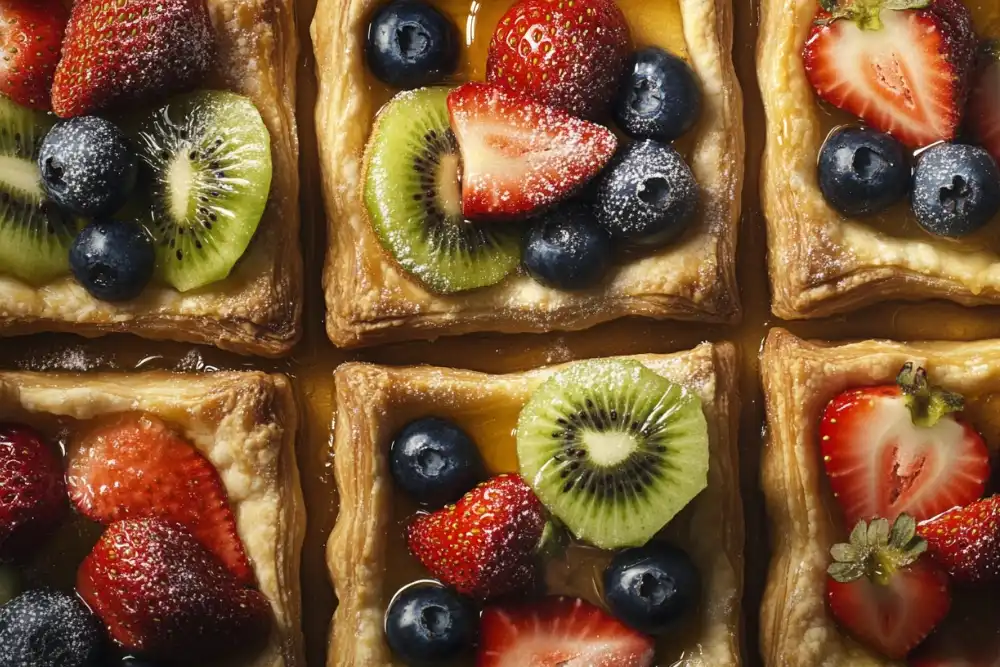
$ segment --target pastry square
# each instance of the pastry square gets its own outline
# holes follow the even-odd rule
[[[37,289],[10,277],[0,275],[0,337],[48,331],[64,331],[93,337],[111,332],[126,332],[149,338],[210,344],[240,353],[275,357],[289,352],[300,336],[302,262],[299,245],[299,202],[298,145],[295,112],[298,47],[293,0],[205,0],[217,35],[218,52],[215,71],[205,87],[230,90],[251,98],[270,132],[273,172],[270,198],[255,237],[227,279],[185,294],[171,288],[151,285],[135,300],[114,304],[94,299],[69,275]]]
[[[339,515],[327,547],[327,562],[339,601],[332,627],[327,667],[385,667],[394,664],[383,633],[383,617],[391,596],[414,570],[405,546],[387,459],[393,436],[408,421],[419,416],[448,414],[479,443],[477,433],[510,434],[507,443],[490,437],[490,449],[480,448],[491,473],[517,470],[513,433],[519,412],[535,388],[561,366],[505,375],[493,375],[443,368],[397,368],[349,362],[336,371],[335,475],[340,499]],[[741,666],[741,614],[744,532],[736,434],[739,409],[736,391],[737,363],[735,348],[730,344],[704,344],[692,350],[670,355],[631,356],[657,373],[694,391],[702,400],[710,437],[709,486],[666,527],[667,536],[690,553],[703,572],[703,599],[698,618],[669,641],[667,664],[683,655],[685,665],[709,667]],[[546,579],[551,593],[583,595],[587,592],[571,588],[568,579],[550,571]]]
[[[296,461],[295,444],[297,417],[291,386],[284,376],[250,372],[223,372],[199,375],[162,372],[126,374],[93,374],[0,372],[0,420],[32,424],[40,421],[71,429],[73,424],[123,412],[140,411],[156,415],[176,429],[217,468],[228,495],[237,524],[237,528],[263,594],[271,604],[274,615],[273,631],[264,649],[240,667],[301,667],[305,665],[301,632],[300,555],[305,529],[305,514]]]
[[[962,243],[933,237],[919,229],[904,203],[869,221],[844,219],[827,204],[819,188],[816,159],[829,131],[840,123],[859,123],[857,119],[821,104],[806,76],[801,55],[818,8],[818,0],[762,0],[757,69],[766,115],[767,138],[762,170],[762,196],[767,225],[773,314],[785,319],[822,317],[890,299],[917,300],[946,299],[966,305],[1000,304],[1000,248],[993,239],[978,235]],[[972,12],[978,32],[1000,36],[1000,26],[994,23],[995,4],[963,0]]]
[[[487,331],[510,333],[584,329],[609,320],[629,316],[733,323],[741,314],[735,279],[735,253],[743,174],[744,139],[742,117],[742,98],[731,60],[733,22],[731,0],[667,0],[654,6],[640,0],[617,0],[629,23],[636,46],[682,44],[702,85],[704,100],[701,121],[683,142],[690,142],[687,159],[702,190],[702,211],[693,229],[677,242],[657,252],[633,258],[613,269],[600,287],[580,292],[565,292],[542,287],[523,274],[511,276],[497,286],[446,296],[431,294],[402,271],[386,256],[368,221],[361,195],[364,150],[375,114],[389,97],[367,72],[363,56],[368,19],[379,2],[375,0],[319,0],[312,28],[319,83],[316,117],[329,241],[324,279],[327,307],[327,331],[332,342],[341,347]],[[490,13],[493,19],[455,14],[456,23],[473,31],[476,42],[488,41],[500,13]],[[468,47],[460,55],[461,78],[482,79],[486,59],[471,61]],[[481,14],[510,6],[510,0],[490,0],[488,10],[473,2],[474,12]]]

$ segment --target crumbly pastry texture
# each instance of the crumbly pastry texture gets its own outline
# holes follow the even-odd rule
[[[494,375],[440,368],[398,368],[352,363],[340,367],[335,375],[337,405],[334,450],[335,473],[340,501],[339,515],[327,547],[327,563],[339,600],[332,627],[326,667],[387,667],[394,664],[383,634],[383,620],[388,592],[383,589],[388,531],[401,529],[394,523],[393,484],[386,461],[393,434],[411,417],[432,413],[438,405],[457,406],[481,416],[497,410],[519,410],[537,387],[560,366],[507,375]],[[736,436],[739,407],[736,392],[737,362],[733,345],[706,343],[692,350],[672,355],[645,355],[632,357],[661,375],[696,392],[702,400],[710,435],[709,486],[667,528],[669,538],[687,550],[702,569],[704,588],[697,633],[686,639],[684,666],[689,667],[738,667],[741,663],[741,606],[744,565],[744,532]]]
[[[327,307],[327,332],[336,345],[346,347],[485,331],[508,333],[582,329],[626,315],[717,322],[736,321],[741,312],[735,280],[735,253],[743,174],[744,143],[741,94],[731,60],[732,9],[730,0],[679,0],[684,38],[705,96],[701,121],[693,131],[693,145],[689,161],[703,192],[702,211],[694,229],[668,248],[616,267],[602,287],[573,294],[542,287],[525,275],[512,276],[497,286],[445,297],[428,292],[393,263],[370,228],[361,195],[364,149],[377,108],[370,94],[363,53],[367,22],[378,0],[319,0],[312,28],[319,83],[316,119],[329,242],[324,278]]]
[[[0,275],[0,335],[17,335],[46,331],[64,331],[92,337],[110,332],[127,332],[149,338],[205,343],[244,354],[277,356],[288,352],[300,336],[302,265],[299,243],[299,200],[298,147],[295,106],[298,47],[293,0],[205,0],[216,32],[218,55],[215,73],[202,87],[227,89],[248,96],[259,110],[271,136],[273,179],[269,203],[252,244],[227,279],[187,294],[165,287],[149,286],[139,298],[119,305],[95,300],[70,275],[37,289],[10,277]]]
[[[762,196],[767,225],[773,313],[785,319],[822,317],[890,299],[925,300],[939,297],[967,305],[1000,304],[1000,256],[987,250],[972,251],[929,236],[908,239],[891,237],[862,222],[845,220],[827,205],[819,188],[816,161],[825,137],[819,104],[805,74],[801,54],[818,6],[817,0],[762,0],[758,58],[758,73],[766,114],[767,136],[762,172]]]
[[[34,414],[88,420],[128,411],[145,411],[159,416],[180,431],[219,471],[237,522],[238,531],[254,569],[260,590],[269,599],[274,615],[273,630],[263,651],[233,667],[305,667],[301,629],[300,556],[306,520],[295,454],[296,410],[290,385],[286,377],[255,372],[200,375],[159,372],[135,374],[93,374],[0,372],[0,420],[31,421]]]
[[[774,329],[767,338],[760,362],[767,412],[767,435],[762,466],[762,478],[771,529],[773,551],[761,613],[761,645],[766,667],[900,667],[904,664],[880,657],[844,634],[825,607],[826,569],[830,561],[829,547],[847,537],[846,529],[840,526],[822,467],[817,432],[821,412],[830,399],[850,387],[891,383],[906,360],[926,367],[934,383],[967,395],[980,395],[1000,391],[1000,340],[969,343],[918,343],[908,344],[870,340],[851,344],[833,345],[803,341],[783,329]]]

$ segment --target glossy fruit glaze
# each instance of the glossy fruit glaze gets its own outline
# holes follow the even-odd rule
[[[329,625],[335,603],[324,560],[324,550],[338,507],[332,473],[331,443],[333,406],[332,372],[341,362],[357,359],[386,364],[429,364],[464,367],[487,372],[507,372],[590,357],[647,352],[666,353],[690,348],[704,340],[736,342],[742,355],[740,386],[743,405],[740,436],[742,489],[747,525],[744,629],[746,666],[759,667],[757,618],[769,554],[759,475],[763,414],[756,356],[770,326],[782,325],[802,337],[827,339],[876,338],[969,340],[1000,337],[1000,307],[965,309],[948,303],[883,304],[848,315],[808,322],[782,323],[769,313],[763,220],[758,196],[760,159],[764,143],[764,117],[755,75],[755,48],[758,32],[759,0],[734,0],[734,61],[745,99],[747,158],[739,250],[739,278],[744,308],[743,323],[731,327],[633,320],[610,323],[582,333],[508,336],[484,335],[426,343],[401,344],[347,354],[333,348],[324,335],[321,275],[326,233],[320,194],[313,114],[315,82],[308,31],[316,1],[296,0],[304,64],[299,70],[298,118],[302,156],[303,249],[307,265],[304,340],[289,359],[275,362],[241,357],[205,347],[152,342],[120,335],[92,341],[58,335],[0,340],[0,368],[73,371],[170,369],[198,371],[257,369],[291,374],[301,409],[299,461],[309,514],[308,533],[303,555],[304,625],[310,667],[324,666]],[[35,569],[37,579],[70,585],[76,566],[100,534],[93,525],[75,524],[65,529]],[[1000,443],[1000,395],[974,399],[968,410],[989,443]],[[511,438],[500,424],[513,424],[514,415],[490,414],[491,419],[468,419],[471,433],[481,443],[490,443],[492,434]],[[483,54],[489,31],[483,14],[477,13],[476,28],[484,39],[472,42]],[[513,466],[513,459],[500,448],[487,456],[497,465]],[[59,432],[59,423],[36,424],[48,433]],[[410,559],[402,556],[386,565],[391,572]],[[993,7],[995,0],[971,0],[970,6]],[[623,6],[638,5],[641,0],[623,0]],[[501,10],[489,10],[495,21]],[[1000,18],[991,23],[1000,31]]]

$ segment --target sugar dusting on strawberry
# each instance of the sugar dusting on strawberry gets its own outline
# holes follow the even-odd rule
[[[62,0],[3,0],[0,4],[0,93],[8,97],[23,106],[46,111],[51,108],[50,92],[69,14]]]
[[[919,528],[919,533],[928,543],[930,553],[955,581],[970,584],[1000,581],[1000,496],[993,496],[964,507],[957,507],[922,523]]]

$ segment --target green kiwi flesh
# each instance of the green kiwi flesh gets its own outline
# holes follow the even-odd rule
[[[42,141],[53,124],[53,120],[44,113],[22,107],[5,97],[0,97],[0,274],[6,274],[33,285],[40,285],[69,273],[69,248],[82,225],[81,221],[63,213],[46,200],[37,163],[38,152]]]
[[[152,181],[140,220],[147,227],[155,239],[158,277],[182,293],[225,279],[252,241],[266,206],[271,186],[272,163],[269,133],[257,109],[249,99],[234,93],[221,91],[200,91],[171,99],[143,119],[138,125],[136,134],[139,153]]]
[[[517,428],[517,449],[520,473],[546,507],[578,539],[606,549],[643,545],[706,487],[709,462],[708,428],[699,397],[632,360],[610,360],[578,362],[551,376],[533,394],[521,412]]]
[[[448,88],[434,87],[398,93],[381,111],[376,119],[367,150],[364,198],[370,222],[382,245],[402,268],[436,293],[452,293],[497,284],[519,267],[521,254],[520,231],[508,224],[470,223],[461,216],[460,159],[456,140],[451,130],[447,105]]]

